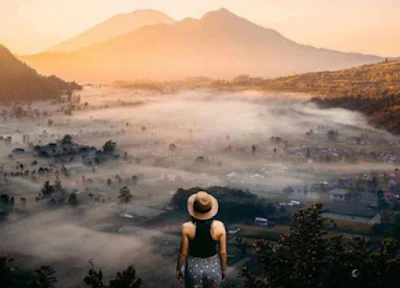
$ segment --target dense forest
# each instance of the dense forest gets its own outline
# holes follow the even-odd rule
[[[256,277],[246,267],[242,268],[240,274],[246,288],[306,288],[319,287],[333,288],[340,287],[361,287],[365,288],[386,287],[398,287],[397,278],[400,271],[399,242],[392,239],[386,239],[379,243],[373,242],[359,236],[355,236],[350,240],[345,239],[342,235],[328,236],[323,230],[328,220],[321,218],[322,204],[316,203],[309,208],[301,209],[296,212],[293,218],[290,232],[282,235],[277,243],[273,243],[263,240],[256,241],[255,250],[263,271],[263,277]]]
[[[56,99],[63,95],[71,95],[73,90],[77,90],[81,88],[76,82],[68,83],[54,76],[45,77],[40,75],[34,70],[14,57],[9,50],[0,44],[0,101],[16,101],[35,100]]]

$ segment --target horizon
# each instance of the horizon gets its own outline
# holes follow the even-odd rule
[[[341,51],[375,55],[383,57],[400,57],[400,22],[397,18],[395,11],[400,9],[400,3],[395,1],[387,1],[383,2],[375,0],[366,1],[352,0],[347,2],[340,0],[322,4],[314,0],[305,0],[301,4],[291,0],[278,1],[274,0],[267,1],[251,0],[246,3],[232,3],[226,0],[208,1],[187,4],[180,0],[155,1],[157,0],[131,2],[126,0],[119,1],[117,5],[106,0],[95,1],[88,0],[83,3],[73,0],[68,2],[43,0],[39,2],[18,0],[11,3],[3,3],[4,8],[0,13],[0,42],[14,53],[22,55],[33,54],[44,51],[89,29],[98,24],[119,14],[128,14],[138,10],[148,9],[157,10],[178,21],[188,18],[200,18],[206,13],[224,8],[235,14],[263,27],[276,30],[285,37],[298,43],[323,48]],[[64,11],[56,14],[52,11]],[[72,14],[74,21],[69,21]],[[329,10],[329,15],[324,14]]]

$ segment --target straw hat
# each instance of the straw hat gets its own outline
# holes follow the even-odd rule
[[[210,219],[216,215],[218,211],[218,200],[208,193],[204,191],[200,191],[192,195],[188,199],[187,204],[187,208],[190,215],[196,219],[201,220],[206,220]]]

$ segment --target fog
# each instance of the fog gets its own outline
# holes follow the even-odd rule
[[[55,181],[55,174],[40,176],[34,182],[31,178],[15,177],[1,185],[3,190],[17,199],[24,197],[28,200],[25,208],[17,201],[15,211],[1,226],[1,239],[0,252],[21,255],[22,262],[38,265],[46,263],[54,265],[61,287],[71,287],[82,280],[89,267],[87,262],[90,258],[107,273],[112,273],[133,264],[149,288],[157,281],[173,282],[174,256],[161,257],[154,239],[165,236],[166,230],[145,229],[125,230],[120,228],[132,226],[132,222],[117,215],[137,208],[129,205],[120,205],[116,203],[119,190],[124,184],[105,185],[105,181],[118,175],[123,179],[140,174],[138,185],[130,187],[134,205],[162,209],[167,206],[177,188],[206,187],[217,185],[247,189],[261,197],[274,198],[282,196],[282,189],[289,186],[302,187],[347,174],[352,175],[370,170],[392,171],[395,166],[389,162],[350,164],[340,161],[329,163],[308,162],[296,152],[307,147],[331,148],[340,151],[375,150],[379,153],[399,150],[398,137],[371,127],[362,115],[342,109],[320,109],[308,101],[308,95],[278,94],[266,94],[252,91],[233,93],[204,90],[185,91],[174,94],[160,94],[141,91],[86,87],[81,93],[81,103],[88,103],[85,109],[73,111],[70,116],[57,112],[62,104],[33,103],[31,107],[50,111],[51,116],[33,120],[9,119],[0,123],[0,135],[13,137],[13,144],[2,146],[0,157],[5,171],[11,171],[17,162],[28,164],[34,159],[28,145],[22,143],[22,135],[28,135],[33,145],[46,144],[70,134],[75,142],[101,148],[106,141],[113,140],[121,153],[128,152],[129,161],[118,160],[106,162],[92,169],[76,161],[64,165],[72,174],[68,178],[60,176],[63,187],[78,190],[79,208],[50,209],[43,205],[35,203],[34,199],[46,180]],[[88,201],[88,193],[105,195],[106,203],[92,203]],[[6,156],[16,147],[23,147],[28,151],[11,159]],[[326,135],[329,130],[339,131],[338,141],[330,141]],[[356,144],[354,139],[363,133],[369,136],[363,145]],[[270,137],[281,137],[288,145],[272,143]],[[83,184],[82,175],[93,180],[93,184]],[[320,199],[319,194],[308,195],[310,201]],[[37,158],[39,165],[45,165],[50,160]],[[55,121],[52,126],[47,125],[48,117]],[[312,138],[305,135],[311,128],[313,132]],[[168,148],[172,142],[176,146],[176,150]],[[256,150],[252,152],[252,144]]]

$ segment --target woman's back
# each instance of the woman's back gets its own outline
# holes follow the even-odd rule
[[[225,227],[221,221],[213,220],[218,211],[218,202],[216,198],[204,191],[200,191],[188,197],[187,204],[188,211],[193,221],[184,223],[182,229],[181,247],[176,268],[176,277],[179,282],[183,283],[183,277],[181,269],[186,259],[185,272],[185,288],[191,288],[196,287],[200,288],[219,287],[220,282],[225,279],[226,265],[227,260],[226,253],[226,238]],[[219,249],[217,254],[217,245]]]
[[[208,221],[198,221],[188,222],[184,224],[184,230],[186,230],[188,241],[188,256],[186,264],[185,283],[187,287],[219,287],[222,277],[221,262],[220,257],[217,252],[217,246],[220,242],[221,236],[225,231],[222,222],[214,220]]]
[[[188,255],[194,257],[204,258],[211,257],[217,254],[217,248],[218,240],[214,239],[212,234],[212,230],[215,230],[213,226],[214,221],[208,222],[210,223],[204,222],[196,222],[194,229],[195,229],[193,238],[189,237],[189,251]]]

